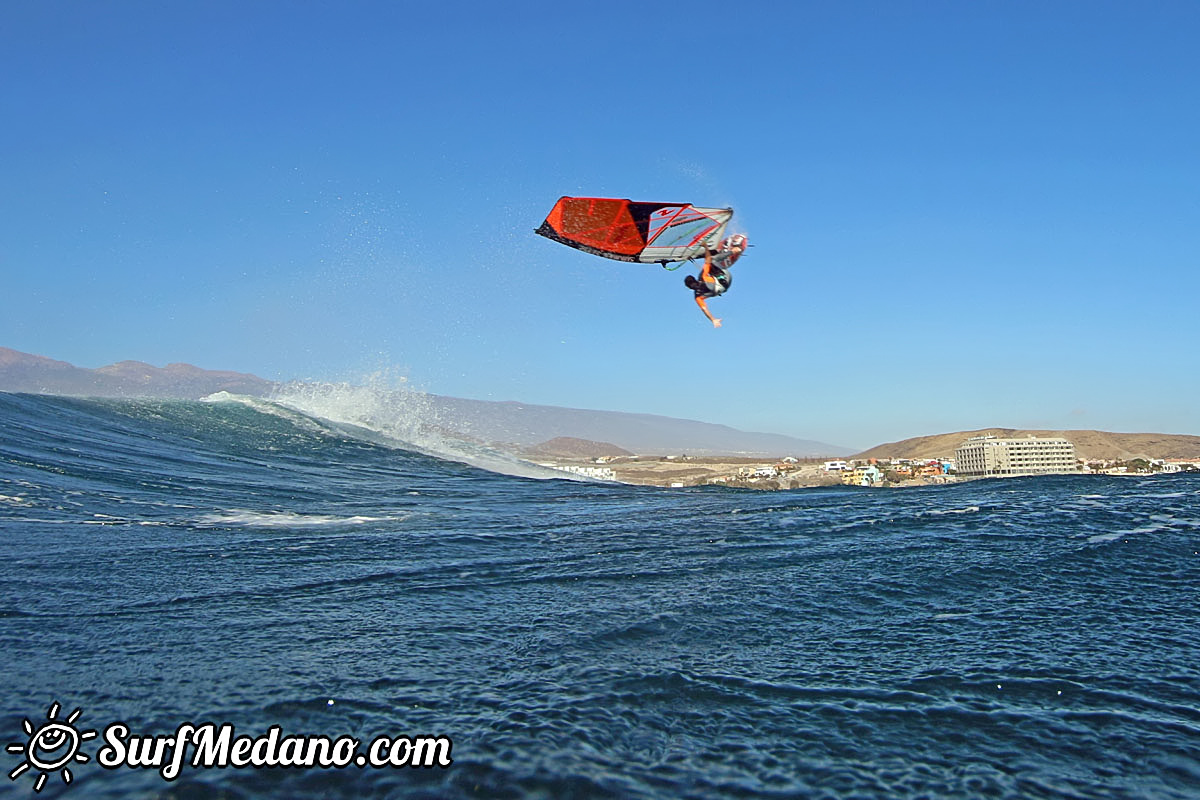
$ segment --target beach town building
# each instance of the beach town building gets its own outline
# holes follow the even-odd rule
[[[606,467],[599,467],[576,465],[561,465],[553,463],[543,463],[542,466],[589,478],[608,481],[616,481],[616,476],[615,472],[612,468]]]
[[[770,478],[779,476],[779,471],[777,467],[773,466],[760,465],[760,466],[741,467],[738,471],[739,476],[745,478]]]
[[[950,468],[948,464],[939,460],[932,460],[912,467],[912,474],[921,477],[932,477],[944,475],[949,473]]]
[[[883,481],[883,473],[874,463],[865,465],[858,465],[851,469],[842,470],[842,484],[858,486],[879,486]]]
[[[1022,439],[1002,439],[990,436],[971,437],[955,451],[955,463],[957,475],[965,477],[990,477],[1056,474],[1073,474],[1078,472],[1074,444],[1063,438],[1040,438],[1032,436]]]

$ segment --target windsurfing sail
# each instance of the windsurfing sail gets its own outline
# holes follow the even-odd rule
[[[567,197],[560,198],[536,233],[556,241],[589,253],[621,261],[664,264],[703,256],[706,247],[716,248],[733,213],[731,208],[701,208],[683,203],[637,202],[625,199]]]

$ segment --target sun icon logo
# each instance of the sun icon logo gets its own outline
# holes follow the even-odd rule
[[[40,773],[35,781],[34,792],[40,792],[44,786],[50,773],[60,770],[65,784],[69,784],[74,780],[69,766],[74,762],[85,763],[89,760],[87,755],[78,752],[82,742],[97,736],[96,730],[80,731],[73,726],[81,714],[81,709],[77,709],[62,722],[55,720],[61,707],[56,701],[49,707],[46,723],[37,728],[28,718],[23,721],[23,728],[28,737],[27,743],[10,743],[5,750],[10,753],[21,753],[25,759],[7,775],[12,781],[31,768]]]

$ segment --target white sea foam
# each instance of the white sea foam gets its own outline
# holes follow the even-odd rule
[[[980,506],[968,506],[968,507],[957,509],[936,509],[926,512],[931,515],[965,514],[979,512],[980,510]]]
[[[1147,525],[1132,529],[1118,531],[1110,533],[1094,535],[1087,539],[1088,542],[1098,542],[1111,541],[1131,536],[1156,533],[1161,531],[1173,529],[1174,519],[1160,517],[1160,521]]]
[[[374,523],[402,521],[407,515],[398,515],[377,517],[360,515],[346,516],[311,514],[304,514],[293,512],[260,512],[236,509],[205,515],[198,520],[198,524],[219,527],[235,526],[240,527],[271,528],[313,528],[339,526],[353,526]]]
[[[0,503],[19,506],[29,506],[33,505],[33,502],[21,497],[15,496],[0,495]]]

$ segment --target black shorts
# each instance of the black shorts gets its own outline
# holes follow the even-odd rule
[[[701,297],[706,298],[717,297],[718,293],[711,291],[702,280],[694,276],[688,275],[684,281],[686,287],[694,291],[696,297]]]

